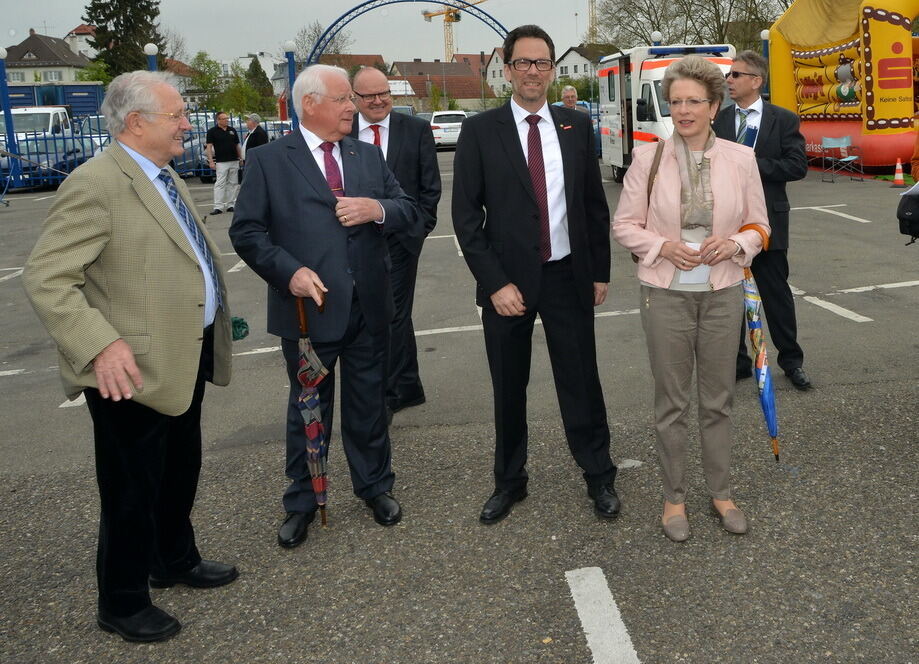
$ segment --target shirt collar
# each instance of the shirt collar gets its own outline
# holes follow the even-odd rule
[[[310,151],[315,151],[320,145],[326,141],[309,130],[301,124],[297,124],[305,141]],[[332,144],[337,146],[337,141]]]
[[[763,107],[763,101],[762,97],[759,97],[745,109],[741,109],[739,105],[735,107],[739,110],[744,110],[751,111],[756,114],[762,115]]]
[[[151,181],[155,181],[162,169],[145,156],[123,143],[119,142],[118,144],[131,156]]]
[[[378,122],[370,122],[366,120],[362,114],[358,113],[358,121],[359,125],[358,130],[359,132],[364,130],[373,124],[377,124],[384,128],[388,131],[390,122],[391,113],[386,116],[385,118]]]
[[[516,125],[525,122],[527,117],[531,115],[538,115],[552,125],[553,120],[549,110],[548,103],[545,101],[540,109],[535,114],[523,108],[511,97],[510,103]]]

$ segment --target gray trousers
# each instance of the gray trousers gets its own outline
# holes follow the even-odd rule
[[[641,285],[641,318],[646,337],[655,393],[654,402],[656,445],[661,464],[665,500],[680,505],[686,498],[686,451],[691,388],[694,365],[697,374],[698,411],[703,467],[708,490],[713,498],[723,500],[730,499],[731,414],[735,384],[735,362],[738,343],[737,331],[743,316],[743,293],[740,285],[715,291],[693,292],[667,290]]]

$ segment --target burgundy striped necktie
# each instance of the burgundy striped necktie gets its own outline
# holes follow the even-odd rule
[[[548,261],[552,254],[550,237],[547,188],[540,132],[538,125],[540,115],[530,115],[525,119],[530,125],[528,136],[528,168],[531,180],[539,210],[540,222],[539,228],[540,248],[541,257],[543,262]]]
[[[325,141],[320,146],[324,153],[324,162],[326,179],[333,193],[336,197],[344,197],[343,183],[339,167],[332,153],[334,146],[332,142]]]

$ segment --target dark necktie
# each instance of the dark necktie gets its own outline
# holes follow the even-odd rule
[[[324,153],[324,162],[326,179],[333,194],[337,197],[344,197],[343,183],[340,169],[332,153],[335,144],[325,141],[320,146]]]
[[[547,188],[540,132],[538,125],[540,115],[530,115],[525,119],[530,125],[528,136],[528,168],[539,211],[539,223],[540,252],[543,262],[548,261],[551,256],[551,247],[549,223]]]
[[[751,110],[752,109],[736,109],[739,116],[739,121],[736,142],[744,145],[747,133],[747,117]]]
[[[380,125],[376,124],[371,124],[370,127],[373,132],[373,144],[377,146],[381,146],[381,142]]]
[[[223,307],[220,286],[212,256],[203,235],[182,198],[179,195],[173,179],[167,169],[161,169],[157,177],[164,183],[168,195],[177,211],[182,222],[189,232],[206,263],[214,284],[217,307]]]

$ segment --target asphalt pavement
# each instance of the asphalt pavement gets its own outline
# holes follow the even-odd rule
[[[208,218],[208,227],[223,250],[233,314],[248,319],[251,335],[236,344],[233,383],[208,390],[204,408],[205,456],[194,519],[202,555],[239,565],[239,581],[218,590],[154,589],[154,602],[180,619],[184,628],[173,640],[157,645],[131,645],[96,628],[94,563],[98,511],[89,416],[84,405],[66,405],[56,370],[57,353],[24,297],[19,273],[56,192],[12,194],[0,212],[0,580],[0,663],[156,663],[531,664],[853,662],[907,664],[918,660],[916,469],[919,465],[919,335],[919,244],[905,247],[894,216],[898,191],[879,181],[822,183],[818,172],[788,187],[793,209],[790,259],[805,366],[816,388],[798,393],[780,373],[775,376],[782,458],[774,462],[752,380],[737,385],[733,487],[752,527],[745,537],[728,535],[709,512],[696,442],[691,447],[688,511],[693,536],[682,546],[665,539],[658,522],[662,499],[653,441],[650,374],[637,308],[638,288],[627,252],[614,245],[613,283],[596,321],[599,359],[624,507],[617,521],[597,519],[563,437],[542,332],[536,332],[530,392],[530,496],[497,526],[480,526],[476,515],[491,491],[492,428],[491,389],[471,277],[454,241],[450,218],[453,152],[439,153],[445,188],[439,220],[422,253],[414,318],[427,404],[398,413],[391,428],[397,497],[405,510],[401,525],[383,529],[352,493],[336,427],[331,447],[330,527],[311,527],[307,543],[289,552],[275,544],[283,487],[283,415],[287,384],[277,340],[265,332],[265,285],[231,253],[227,214]],[[189,181],[201,213],[211,210],[211,187]],[[612,208],[621,186],[605,183]]]

